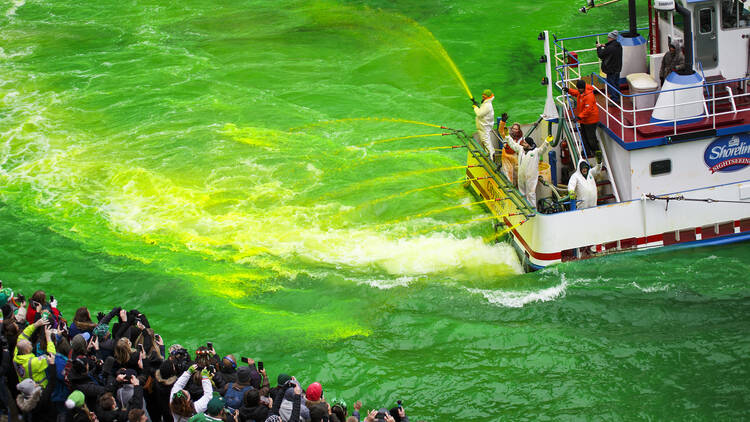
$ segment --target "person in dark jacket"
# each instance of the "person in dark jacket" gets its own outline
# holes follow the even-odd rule
[[[246,392],[244,396],[243,405],[239,410],[240,422],[261,421],[265,421],[270,412],[273,401],[269,401],[269,405],[262,403],[260,399],[260,394],[258,390],[253,389]]]
[[[133,375],[127,381],[133,386],[133,393],[127,404],[119,403],[111,393],[104,393],[99,399],[96,414],[100,422],[124,422],[128,421],[128,415],[131,409],[142,409],[143,399],[143,389],[140,385],[138,378]],[[126,405],[126,409],[122,407]]]
[[[619,34],[618,31],[613,31],[608,34],[608,40],[606,44],[597,43],[597,54],[601,61],[601,69],[606,75],[606,80],[615,90],[610,89],[610,97],[615,103],[619,104],[620,99],[619,92],[619,84],[620,74],[622,67],[622,62],[623,50],[621,45],[617,40]]]

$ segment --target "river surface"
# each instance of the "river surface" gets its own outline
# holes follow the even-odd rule
[[[413,420],[571,420],[575,419],[734,420],[750,418],[750,305],[748,245],[737,245],[616,257],[565,264],[525,276],[509,245],[484,241],[493,231],[484,211],[461,185],[466,151],[436,148],[458,144],[433,124],[472,130],[473,116],[466,90],[446,57],[452,58],[474,96],[487,87],[496,91],[495,110],[522,122],[534,121],[543,108],[540,30],[548,29],[564,37],[626,28],[626,1],[580,15],[581,0],[459,2],[427,0],[169,2],[159,1],[2,0],[0,16],[0,279],[27,294],[40,287],[55,295],[68,319],[82,302],[95,312],[119,305],[141,309],[166,340],[192,348],[212,340],[219,351],[264,360],[271,376],[287,371],[306,383],[321,381],[327,398],[362,399],[365,409],[402,401]]]

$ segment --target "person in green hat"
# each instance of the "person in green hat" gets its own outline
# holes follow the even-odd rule
[[[224,399],[220,396],[214,396],[208,403],[205,413],[199,413],[190,418],[188,422],[220,421],[225,420],[226,415]],[[234,417],[236,418],[238,411],[235,411]]]
[[[489,155],[490,160],[494,160],[495,150],[494,145],[490,136],[494,122],[494,111],[492,103],[494,99],[494,95],[491,90],[485,89],[482,94],[482,102],[480,106],[472,97],[473,107],[476,117],[476,127],[480,142],[483,144]]]

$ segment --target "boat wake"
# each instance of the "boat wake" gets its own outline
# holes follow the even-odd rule
[[[539,290],[511,290],[503,289],[491,290],[472,288],[464,288],[471,293],[481,295],[491,304],[501,307],[520,308],[532,303],[553,301],[559,298],[565,297],[569,284],[562,274],[560,284]]]

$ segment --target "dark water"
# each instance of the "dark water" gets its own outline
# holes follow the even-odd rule
[[[220,350],[265,361],[271,375],[290,372],[306,383],[321,381],[327,396],[363,400],[365,409],[403,400],[414,420],[675,419],[744,419],[748,417],[748,246],[740,245],[614,257],[562,265],[524,276],[510,246],[483,241],[492,231],[484,213],[460,183],[466,158],[460,150],[428,149],[457,143],[437,128],[413,121],[471,129],[473,122],[466,91],[444,56],[451,56],[473,94],[489,86],[497,92],[495,108],[522,122],[534,120],[542,108],[539,30],[548,29],[563,36],[625,28],[625,2],[580,15],[578,1],[558,0],[534,3],[497,1],[457,4],[437,1],[265,2],[4,2],[0,19],[0,279],[27,294],[40,287],[55,295],[68,318],[81,302],[98,311],[123,303],[147,313],[165,338],[192,348],[209,339]]]

